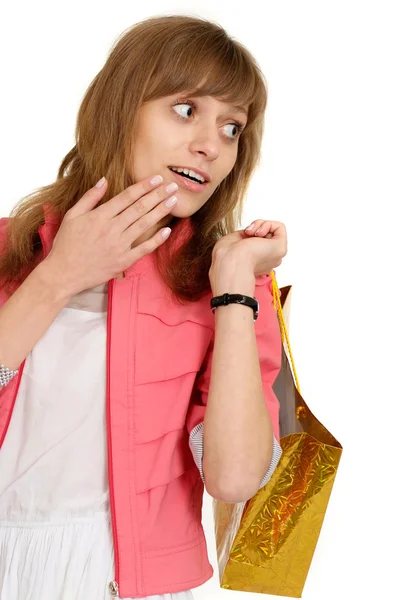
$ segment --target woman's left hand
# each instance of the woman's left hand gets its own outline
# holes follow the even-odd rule
[[[250,231],[244,230],[239,230],[224,236],[218,240],[213,249],[213,263],[218,257],[218,261],[228,258],[233,258],[239,261],[245,259],[252,269],[255,277],[269,273],[282,263],[282,259],[287,253],[287,237],[286,228],[284,224],[280,222],[263,220],[260,219],[253,221],[254,228]]]

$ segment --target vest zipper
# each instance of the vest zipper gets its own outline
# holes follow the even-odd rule
[[[110,367],[111,323],[112,303],[114,284],[114,278],[109,282],[108,291],[107,333],[107,377],[106,396],[107,418],[108,452],[108,469],[110,500],[110,507],[114,546],[115,570],[115,580],[109,583],[109,588],[112,599],[118,595],[119,563],[118,541],[116,531],[116,524],[114,498],[114,485],[113,474],[112,451],[111,446],[112,442],[111,438],[110,397]]]
[[[118,594],[118,584],[116,581],[112,581],[109,585],[110,595],[113,600]]]

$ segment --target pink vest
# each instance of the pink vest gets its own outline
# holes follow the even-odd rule
[[[201,521],[204,486],[190,450],[188,439],[193,428],[204,420],[211,369],[214,328],[214,316],[210,308],[211,292],[198,301],[182,306],[171,300],[154,264],[154,253],[145,256],[125,271],[125,279],[113,278],[108,285],[107,348],[107,388],[106,398],[109,484],[115,558],[115,579],[120,597],[138,597],[182,591],[199,586],[211,578],[214,572],[208,558],[205,536]],[[255,326],[266,405],[272,420],[275,436],[279,442],[279,403],[271,387],[280,371],[281,341],[279,326],[274,308],[270,275],[257,276],[255,295],[259,301],[260,313]],[[0,390],[0,451],[10,422],[25,362],[23,360],[18,375]],[[39,228],[44,258],[48,255],[60,223],[57,218],[48,214],[45,206],[45,224]],[[0,220],[0,246],[7,218]],[[0,288],[0,307],[9,298]]]

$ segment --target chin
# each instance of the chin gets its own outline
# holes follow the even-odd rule
[[[182,201],[182,197],[179,196],[178,203],[172,210],[169,214],[175,217],[182,218],[186,218],[191,216],[201,209],[208,200],[196,203],[191,201]]]
[[[169,215],[176,218],[184,218],[189,217],[197,211],[189,210],[182,206],[176,206],[170,211]],[[178,203],[182,201],[180,200],[179,199]]]

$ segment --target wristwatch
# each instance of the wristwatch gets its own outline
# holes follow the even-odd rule
[[[210,302],[212,312],[215,312],[216,307],[227,305],[233,303],[237,303],[242,304],[248,306],[253,309],[254,317],[254,322],[257,320],[259,312],[259,304],[256,298],[240,294],[233,294],[225,293],[224,295],[218,296],[213,297]]]

